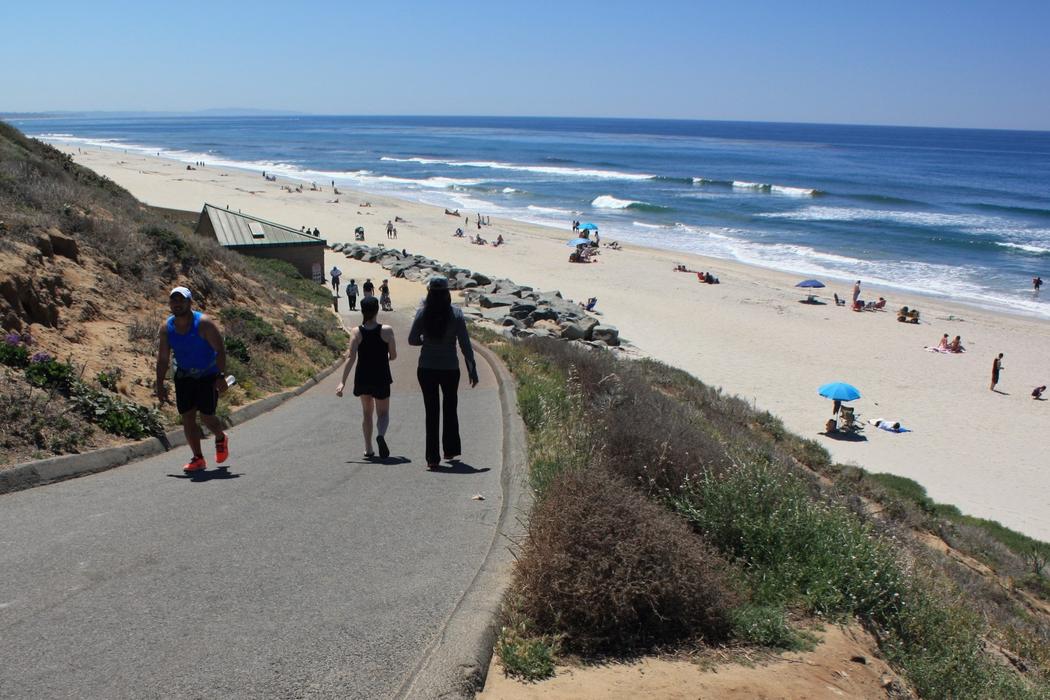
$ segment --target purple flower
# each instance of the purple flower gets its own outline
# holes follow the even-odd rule
[[[7,345],[19,345],[22,340],[20,334],[16,333],[10,333],[5,336],[4,341]]]
[[[48,353],[44,352],[38,352],[33,355],[30,359],[30,363],[44,363],[49,362],[53,359]]]

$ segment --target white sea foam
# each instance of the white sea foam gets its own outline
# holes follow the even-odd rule
[[[669,227],[660,225],[650,224],[642,222],[637,221],[633,221],[632,225],[640,228],[651,229],[665,229]]]
[[[519,192],[520,190],[510,187],[504,187],[502,190],[503,193],[507,194]]]
[[[1050,248],[1026,244],[1006,242],[996,242],[997,245],[1004,247],[1022,250],[1033,254],[1044,255],[1050,254]]]
[[[422,164],[443,165],[454,167],[468,167],[497,169],[513,171],[527,172],[565,177],[628,180],[638,181],[654,179],[655,175],[640,173],[633,173],[610,170],[553,166],[527,165],[509,163],[497,161],[455,161],[424,158],[420,157],[402,158],[383,156],[380,161],[403,162],[413,162]]]
[[[811,197],[817,195],[817,190],[808,188],[793,187],[777,185],[771,185],[770,190],[772,193],[796,197]]]
[[[809,206],[796,211],[763,213],[755,216],[776,219],[789,219],[801,221],[885,221],[910,225],[955,227],[972,228],[970,227],[992,226],[1002,221],[989,217],[961,214],[950,214],[934,212],[888,210],[861,208],[817,206]]]
[[[573,212],[563,209],[551,207],[546,207],[534,205],[527,205],[527,210],[543,214],[552,214],[562,216],[572,216]]]
[[[620,199],[610,195],[600,195],[591,202],[591,206],[596,208],[617,209],[624,209],[634,204],[641,204],[641,202],[634,200],[628,200]]]

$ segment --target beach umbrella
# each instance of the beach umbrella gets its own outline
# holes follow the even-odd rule
[[[591,222],[587,222],[580,225],[579,230],[598,230],[598,226]]]
[[[593,242],[589,239],[585,238],[576,238],[568,241],[566,245],[573,247],[581,245],[587,245]]]
[[[824,288],[825,284],[815,279],[809,279],[801,282],[795,285],[796,287],[805,288]]]
[[[823,385],[818,388],[818,394],[823,397],[834,400],[841,401],[851,401],[861,397],[859,390],[850,384],[843,382],[832,382]]]

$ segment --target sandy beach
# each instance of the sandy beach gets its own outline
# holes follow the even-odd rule
[[[365,226],[368,243],[390,245],[581,300],[595,295],[604,322],[619,327],[622,336],[648,355],[675,366],[779,416],[790,429],[825,446],[837,461],[909,477],[921,483],[935,500],[956,505],[966,514],[993,519],[1042,540],[1050,540],[1050,472],[1041,441],[1050,422],[1050,402],[1031,399],[1032,388],[1050,382],[1045,356],[1050,324],[1039,319],[1009,315],[862,285],[862,299],[888,298],[887,312],[853,312],[832,302],[832,292],[849,299],[853,281],[832,282],[817,295],[825,304],[802,304],[805,294],[794,286],[802,277],[730,262],[625,245],[619,252],[602,247],[597,264],[568,264],[569,222],[560,230],[493,218],[481,234],[490,241],[503,234],[505,247],[479,246],[451,235],[459,225],[470,234],[477,231],[437,207],[343,189],[336,196],[329,182],[318,182],[321,191],[288,192],[281,186],[301,184],[292,180],[266,181],[257,173],[208,167],[190,171],[184,163],[117,151],[64,148],[77,162],[114,180],[142,201],[157,206],[199,211],[205,202],[242,211],[293,227],[317,227],[329,243],[352,241],[355,226]],[[838,379],[858,386],[864,396],[852,403],[860,417],[898,420],[912,432],[893,434],[867,425],[861,441],[834,440],[821,434],[832,404],[817,395],[817,386]],[[926,352],[945,334],[960,335],[967,352],[958,356]],[[696,275],[672,271],[678,263],[719,276],[721,285],[697,284]],[[895,310],[903,304],[921,311],[920,325],[897,323]],[[998,393],[989,390],[992,361],[999,352],[1005,353]],[[393,286],[394,306],[414,304],[408,283]],[[329,266],[337,260],[347,279],[364,270],[329,252]],[[385,223],[398,215],[398,241],[386,241]],[[382,279],[386,270],[370,265],[373,280]]]

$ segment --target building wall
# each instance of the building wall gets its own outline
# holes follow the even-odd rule
[[[205,211],[200,216],[197,225],[195,229],[195,233],[212,239],[217,241],[217,236],[210,218]]]
[[[313,270],[315,265],[319,265],[323,275],[324,269],[324,254],[325,248],[324,244],[319,243],[315,245],[305,245],[281,247],[279,246],[263,248],[241,247],[234,249],[239,253],[260,258],[283,260],[292,264],[304,278],[309,279],[313,278]]]

